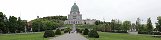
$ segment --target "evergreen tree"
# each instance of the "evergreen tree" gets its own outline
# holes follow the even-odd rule
[[[7,32],[5,32],[7,28],[6,29],[5,20],[5,16],[1,11],[0,14],[0,32],[5,33]]]
[[[147,23],[147,29],[149,30],[147,30],[149,33],[153,31],[153,26],[151,22],[151,20],[152,19],[148,18]]]
[[[138,31],[140,26],[141,26],[140,20],[141,19],[137,18],[136,23],[136,30]]]
[[[18,27],[17,26],[17,18],[13,16],[10,16],[9,19],[9,29],[11,33],[16,33]]]
[[[96,21],[95,24],[95,25],[99,25],[100,23],[100,21]]]

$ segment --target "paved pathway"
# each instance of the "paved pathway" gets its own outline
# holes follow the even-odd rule
[[[66,34],[56,37],[55,37],[49,40],[89,40],[78,33],[76,33],[76,27],[74,23],[73,26],[73,27],[71,32],[75,32],[73,33],[69,33],[71,34],[67,33]]]
[[[78,33],[69,33],[71,34],[67,33],[66,34],[56,37],[55,37],[49,40],[89,40]]]

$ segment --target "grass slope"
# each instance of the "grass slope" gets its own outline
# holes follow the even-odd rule
[[[157,38],[146,35],[133,35],[122,33],[116,33],[102,32],[98,32],[100,36],[100,38],[89,38],[89,40],[161,40],[161,38]]]
[[[42,33],[35,33],[23,34],[1,34],[0,36],[0,40],[49,40],[47,38],[43,38],[43,33],[45,32],[40,32]]]

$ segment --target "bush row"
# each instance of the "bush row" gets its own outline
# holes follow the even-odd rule
[[[72,30],[69,28],[65,28],[64,31],[64,33],[70,32]]]
[[[155,35],[161,35],[161,33],[159,32],[153,32],[150,34]]]
[[[76,29],[77,33],[82,33],[83,30],[81,29],[77,29],[79,28]]]
[[[91,30],[89,31],[88,29],[84,29],[83,34],[84,35],[88,35],[88,37],[95,38],[99,38],[99,36],[96,30]]]
[[[54,34],[54,31],[50,30],[46,30],[43,36],[45,38],[50,37],[54,37],[56,35],[61,35],[61,33],[60,29],[57,29]]]
[[[138,34],[148,34],[148,32],[144,31],[138,31]]]
[[[161,35],[161,33],[159,32],[152,32],[142,31],[138,31],[138,34],[146,34],[157,35]]]
[[[126,31],[116,31],[113,33],[129,33]]]

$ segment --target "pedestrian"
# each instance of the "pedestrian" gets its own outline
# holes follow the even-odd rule
[[[70,35],[70,30],[69,33]]]

